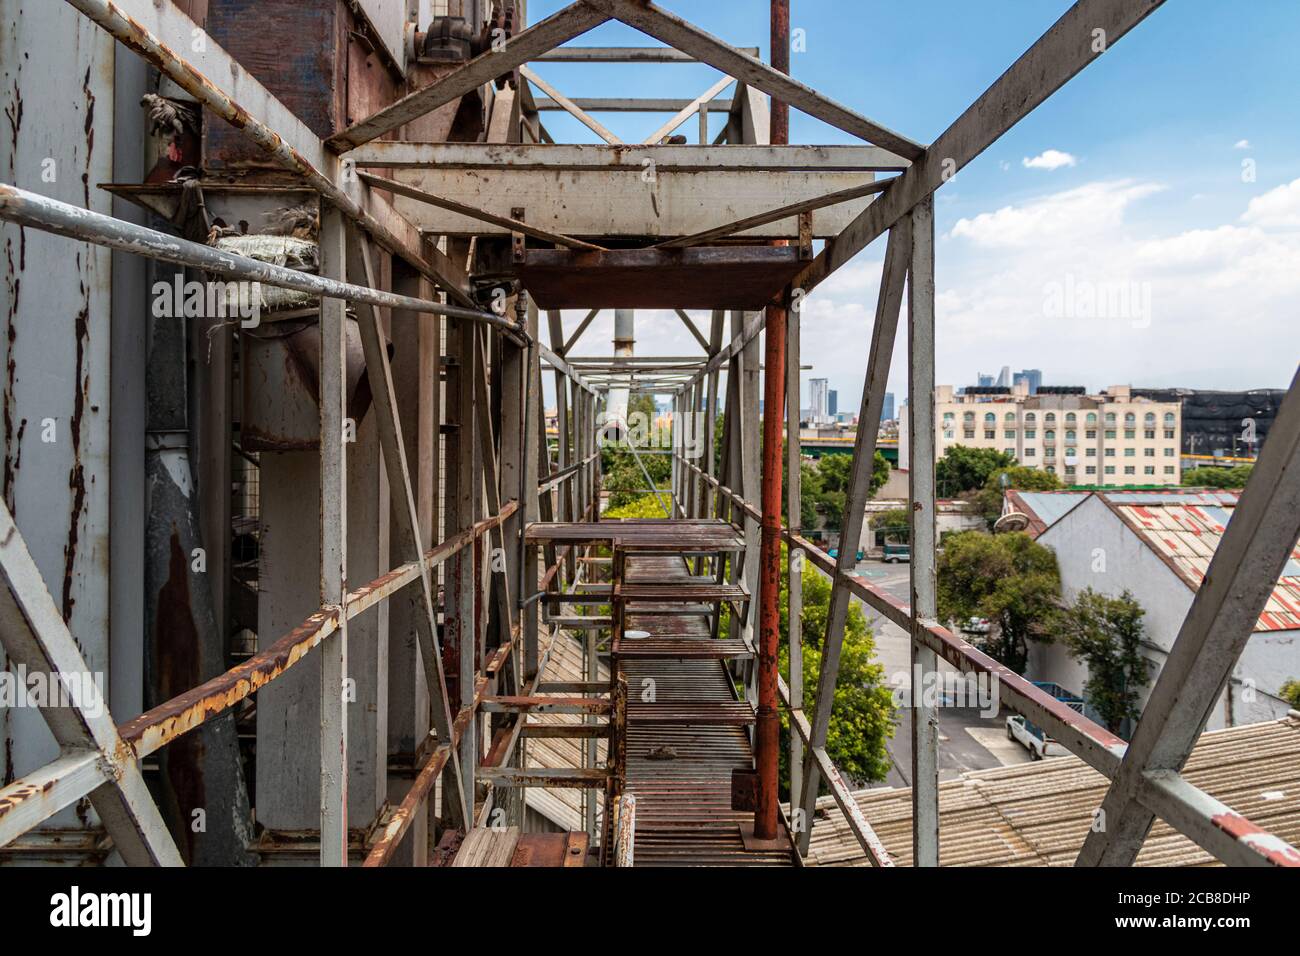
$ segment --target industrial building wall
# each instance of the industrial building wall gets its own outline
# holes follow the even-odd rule
[[[91,670],[108,680],[110,668],[110,388],[112,257],[108,250],[5,224],[0,230],[0,252],[6,263],[0,334],[4,444],[2,493],[56,603],[69,625]],[[17,186],[102,213],[113,212],[111,197],[97,186],[114,178],[114,40],[68,4],[37,0],[0,0],[0,176]],[[0,776],[5,784],[51,760],[58,751],[37,709],[17,707],[0,710],[0,734],[4,739]],[[82,816],[67,810],[51,822],[71,828],[91,824],[88,803]]]

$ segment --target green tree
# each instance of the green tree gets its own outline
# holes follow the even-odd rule
[[[1023,672],[1027,659],[1029,641],[1052,641],[1060,608],[1060,578],[1055,554],[1023,533],[991,535],[980,531],[967,531],[947,536],[937,567],[938,609],[941,619],[963,623],[971,617],[986,618],[994,625],[981,641],[983,650],[1016,672]]]
[[[1080,593],[1073,606],[1062,615],[1064,640],[1072,656],[1086,664],[1088,673],[1085,691],[1088,699],[1112,733],[1119,733],[1126,719],[1136,720],[1140,715],[1138,705],[1139,691],[1148,682],[1150,663],[1140,652],[1144,631],[1144,610],[1126,589],[1119,598],[1111,598],[1087,588]]]
[[[871,521],[871,528],[878,532],[883,531],[888,537],[898,540],[907,540],[910,533],[910,511],[906,508],[896,508],[880,512],[874,515]]]
[[[874,637],[859,605],[851,603],[847,616],[826,751],[837,768],[858,784],[884,780],[891,765],[886,743],[893,735],[897,717],[891,689],[885,682],[884,667],[874,661]],[[802,653],[805,699],[811,712],[821,664],[821,645],[825,635],[831,588],[828,580],[816,572],[803,574]],[[781,636],[779,663],[782,674],[789,679],[789,611],[787,579],[783,574],[779,601]],[[781,788],[783,799],[789,797],[789,714],[782,709]]]
[[[1006,468],[999,468],[990,474],[978,495],[976,501],[981,513],[991,526],[1001,514],[1004,490],[1003,475],[1007,481],[1006,488],[1030,491],[1045,491],[1058,490],[1064,487],[1058,475],[1028,466],[1014,465]]]
[[[1288,701],[1293,708],[1300,710],[1300,680],[1292,679],[1284,683],[1281,688],[1280,693],[1283,698]]]
[[[819,480],[812,482],[805,481],[800,499],[811,499],[813,509],[822,517],[827,528],[837,530],[842,528],[849,484],[851,480],[853,456],[841,453],[824,455],[815,465]],[[891,470],[890,464],[880,452],[875,452],[868,497],[874,496],[887,480]],[[816,523],[815,519],[803,522],[806,528]]]
[[[1229,468],[1215,467],[1200,467],[1187,470],[1182,474],[1182,486],[1221,489],[1240,489],[1244,487],[1254,468],[1250,463]]]
[[[972,448],[961,445],[953,445],[936,463],[936,487],[941,497],[956,497],[965,493],[979,491],[985,487],[990,476],[996,471],[1013,467],[1017,464],[1015,457],[989,448]]]

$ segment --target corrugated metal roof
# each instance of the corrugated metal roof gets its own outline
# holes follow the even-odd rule
[[[1091,492],[1047,492],[1017,491],[1016,496],[1023,505],[1026,514],[1041,521],[1045,530],[1088,496]]]
[[[948,866],[1069,866],[1074,862],[1107,789],[1107,779],[1073,756],[969,773],[939,785],[941,865]],[[1292,845],[1300,844],[1300,718],[1290,718],[1206,733],[1200,738],[1184,772],[1189,781]],[[853,796],[898,865],[911,865],[911,789],[858,790]],[[807,866],[865,866],[869,863],[831,796],[819,798]],[[1157,821],[1136,861],[1139,866],[1218,866],[1211,855],[1163,822]]]
[[[546,788],[528,787],[525,792],[526,805],[542,815],[563,830],[580,831],[585,829],[582,806],[584,790],[568,788]],[[550,769],[577,769],[583,767],[585,740],[530,738],[524,741],[526,766]],[[556,637],[543,676],[543,681],[574,682],[586,680],[580,639],[562,631]],[[536,714],[529,717],[531,723],[581,723],[583,719],[580,715]],[[609,681],[609,668],[602,660],[597,666],[597,680]],[[606,754],[606,742],[600,739],[597,743],[598,765],[603,767]],[[597,799],[597,818],[599,822],[602,799]],[[577,696],[581,695],[547,694],[554,697]]]
[[[1234,492],[1192,492],[1142,495],[1127,493],[1102,493],[1104,497],[1128,526],[1171,567],[1193,591],[1199,588],[1234,510],[1238,495]],[[1255,627],[1255,632],[1300,630],[1300,546],[1296,546]]]

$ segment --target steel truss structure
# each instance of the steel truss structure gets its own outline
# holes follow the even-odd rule
[[[443,821],[463,834],[488,824],[498,808],[519,825],[522,787],[569,787],[605,792],[603,859],[614,866],[634,863],[637,800],[623,792],[627,688],[595,681],[593,636],[586,682],[546,683],[542,671],[561,631],[601,627],[563,609],[610,600],[589,572],[601,562],[587,546],[530,537],[538,526],[600,522],[600,400],[612,387],[674,395],[671,520],[730,522],[739,537],[739,556],[716,567],[752,601],[730,618],[730,635],[756,657],[740,667],[758,718],[755,839],[774,839],[776,706],[790,714],[793,810],[780,821],[798,851],[807,852],[819,787],[827,785],[873,864],[894,865],[825,750],[849,602],[856,597],[911,633],[913,666],[932,673],[940,661],[997,679],[1003,703],[1041,726],[1113,783],[1079,864],[1130,865],[1157,816],[1230,865],[1300,865],[1299,854],[1178,775],[1300,531],[1300,379],[1296,379],[1129,746],[976,649],[935,620],[934,191],[1160,6],[1162,0],[1080,0],[928,147],[794,81],[783,58],[769,65],[647,0],[579,0],[331,135],[319,137],[171,0],[66,0],[244,138],[320,200],[320,276],[274,267],[2,185],[0,220],[220,275],[319,295],[319,595],[314,613],[237,666],[119,725],[102,708],[46,708],[61,756],[0,790],[0,847],[87,796],[126,863],[174,865],[184,860],[141,778],[141,762],[312,660],[319,661],[319,860],[323,866],[408,860],[441,779]],[[878,422],[906,291],[911,457],[911,602],[902,604],[853,572],[853,547],[832,560],[794,527],[781,526],[781,415],[759,416],[760,335],[766,333],[766,408],[786,410],[789,515],[799,514],[800,299],[880,236],[887,244],[859,421]],[[373,820],[350,821],[349,629],[364,613],[406,600],[428,711],[406,791]],[[349,572],[348,310],[354,312],[401,562],[358,587]],[[0,508],[0,635],[9,661],[56,675],[88,669],[10,514]],[[569,99],[528,67],[550,61],[702,63],[722,76],[692,100]],[[680,267],[680,300],[670,304],[704,354],[684,357],[585,358],[572,352],[602,309],[654,305],[650,287]],[[434,396],[445,377],[441,539],[435,545],[437,432],[404,412],[385,335],[416,327],[431,357],[420,373]],[[913,860],[939,865],[938,715],[913,702]],[[419,143],[385,138],[505,76],[481,143]],[[801,665],[802,576],[809,566],[833,582],[818,684],[806,688]],[[658,219],[634,203],[609,203],[611,177],[634,175],[653,164],[661,196],[695,200]],[[859,539],[877,439],[873,428],[858,429],[842,538]],[[863,147],[791,147],[784,136],[790,106],[862,139]],[[527,766],[525,740],[552,736],[583,740],[586,766],[571,771]],[[651,48],[585,48],[564,45],[608,20],[619,20],[665,45]],[[654,110],[671,115],[643,144],[629,145],[590,114]],[[553,146],[540,112],[568,112],[605,142],[603,146]],[[788,577],[791,669],[787,681],[775,669],[778,576]],[[553,374],[559,422],[556,455],[548,449],[541,395],[544,372]],[[559,172],[599,198],[600,210],[555,201]],[[476,277],[513,276],[501,309],[483,307]],[[780,287],[756,292],[742,281],[754,263],[781,276]],[[580,714],[584,723],[551,731],[527,718],[542,713]],[[698,120],[700,145],[661,144],[692,118]],[[402,291],[384,289],[387,256],[411,273]],[[566,335],[561,309],[584,307],[586,317]],[[483,261],[492,236],[502,240],[506,261]],[[709,214],[743,180],[728,217]],[[587,831],[598,835],[595,799],[583,805]],[[555,274],[577,288],[571,303],[549,282]],[[728,117],[721,136],[709,136],[710,113]],[[713,302],[704,285],[742,289]],[[789,37],[778,1],[772,35]],[[596,739],[608,739],[609,761],[598,767]]]

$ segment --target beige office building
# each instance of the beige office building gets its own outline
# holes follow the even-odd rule
[[[957,396],[951,386],[936,387],[936,455],[941,457],[953,445],[993,449],[1012,455],[1022,464],[1055,473],[1066,485],[1175,485],[1180,483],[1181,407],[1179,403],[1163,403],[1132,397],[1130,386],[1111,386],[1098,395],[1085,395],[1081,389],[1042,390],[1032,397],[1023,383],[1008,389],[972,388]],[[900,413],[899,467],[907,469],[909,417],[905,410]]]

